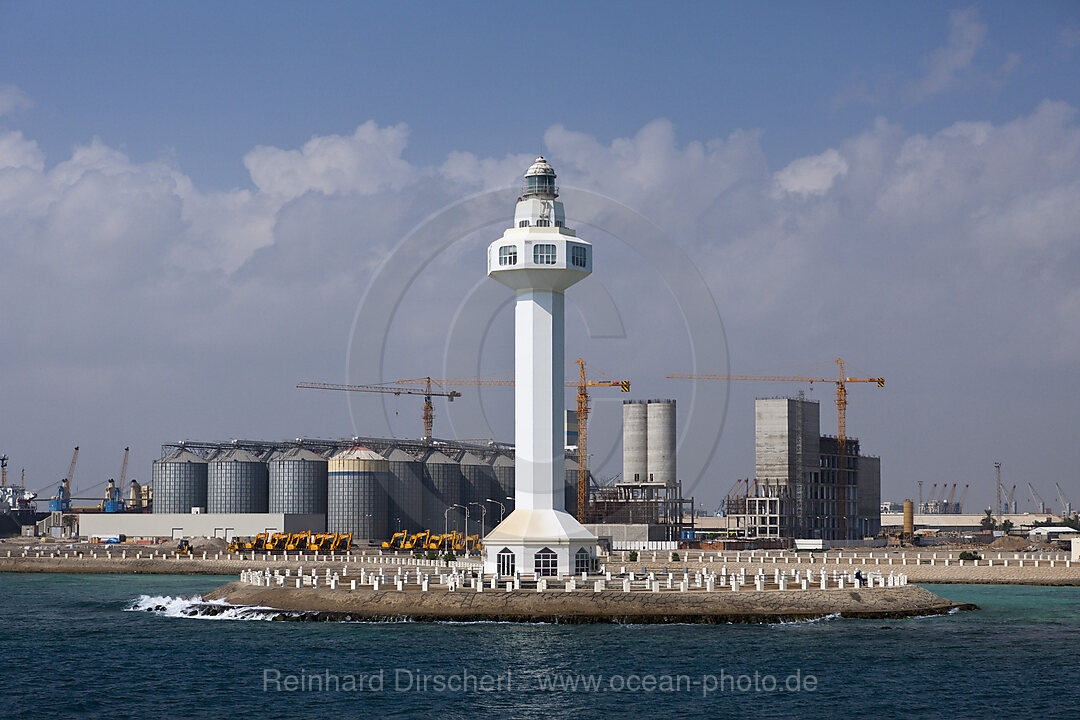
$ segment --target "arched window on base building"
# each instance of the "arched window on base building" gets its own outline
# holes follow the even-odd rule
[[[516,570],[516,566],[514,553],[508,548],[504,547],[497,555],[497,569],[500,576],[513,576]]]
[[[556,576],[558,565],[557,554],[549,548],[546,547],[536,553],[534,557],[534,569],[536,577],[547,577]]]
[[[590,554],[586,548],[580,548],[575,554],[575,574],[588,573],[592,571],[592,559]]]

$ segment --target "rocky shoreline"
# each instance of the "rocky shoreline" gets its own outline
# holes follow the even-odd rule
[[[298,621],[318,621],[515,622],[575,624],[594,623],[657,624],[684,623],[704,624],[789,622],[831,617],[888,619],[941,614],[978,608],[972,604],[952,602],[918,586],[801,591],[675,592],[562,591],[553,589],[539,594],[534,590],[476,592],[469,590],[428,592],[358,589],[263,587],[232,581],[207,594],[204,600],[279,610],[281,614],[271,619]]]

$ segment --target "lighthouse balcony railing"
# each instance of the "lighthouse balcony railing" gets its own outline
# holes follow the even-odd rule
[[[527,183],[522,185],[521,192],[522,196],[529,195],[537,195],[535,194],[559,196],[559,187],[554,184],[533,184]]]

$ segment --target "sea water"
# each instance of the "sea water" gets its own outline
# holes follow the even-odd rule
[[[75,717],[88,719],[249,717],[254,718],[596,718],[603,717],[904,718],[1067,717],[1080,703],[1076,654],[1080,645],[1080,587],[930,585],[929,589],[952,600],[977,603],[981,611],[899,620],[854,620],[835,617],[802,623],[706,626],[580,625],[487,623],[311,623],[266,621],[276,613],[231,608],[201,617],[191,598],[233,578],[196,576],[0,574],[0,595],[4,609],[0,639],[4,683],[0,698],[0,717]]]

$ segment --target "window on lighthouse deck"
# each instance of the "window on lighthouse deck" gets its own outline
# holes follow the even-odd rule
[[[509,246],[504,246],[499,248],[499,266],[512,266],[517,264],[517,250],[516,246],[511,245]]]
[[[557,250],[556,245],[552,244],[541,243],[533,245],[533,263],[539,265],[552,265],[556,264],[557,258]]]

